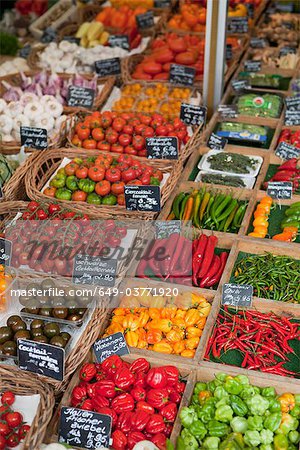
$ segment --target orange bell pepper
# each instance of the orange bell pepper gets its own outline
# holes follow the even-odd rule
[[[161,341],[163,339],[163,335],[161,331],[159,330],[152,329],[152,330],[147,331],[146,335],[146,339],[147,343],[152,345],[157,343]]]
[[[158,343],[153,345],[152,350],[158,352],[168,354],[172,354],[173,350],[173,348],[171,344],[165,341],[162,341]]]
[[[194,337],[192,338],[186,339],[185,342],[186,349],[192,350],[196,349],[199,343],[200,339],[200,337]]]
[[[173,344],[173,349],[175,354],[180,354],[185,350],[185,346],[184,341],[180,341]]]
[[[125,338],[128,345],[132,347],[137,347],[139,340],[139,336],[137,332],[135,331],[129,331],[125,334]]]
[[[200,319],[201,317],[199,313],[195,308],[192,308],[188,310],[184,320],[185,320],[186,327],[187,326],[192,326],[196,324]]]
[[[184,349],[183,353],[182,351],[180,355],[183,357],[189,358],[193,358],[195,354],[195,350],[186,349],[185,351]]]

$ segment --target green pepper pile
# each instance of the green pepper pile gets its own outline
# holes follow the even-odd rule
[[[176,450],[195,450],[199,449],[216,450],[297,450],[300,439],[299,427],[300,409],[300,396],[287,393],[278,397],[273,387],[260,388],[249,383],[248,377],[241,375],[233,377],[219,372],[214,380],[207,383],[198,382],[195,386],[190,406],[181,408],[180,418],[183,428],[177,442]]]

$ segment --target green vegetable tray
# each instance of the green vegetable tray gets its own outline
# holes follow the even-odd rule
[[[265,142],[261,142],[257,140],[251,139],[241,139],[233,137],[227,137],[229,145],[236,145],[244,147],[251,147],[256,148],[267,149],[270,147],[275,131],[275,129],[268,127],[259,125],[259,127],[265,128],[266,134],[266,138],[267,138]],[[249,124],[245,124],[248,128],[248,133],[252,129],[249,127],[253,127],[253,134],[257,134],[257,126]],[[217,134],[217,132],[221,130],[222,122],[218,122],[215,126],[213,132]],[[241,125],[240,127],[241,131],[244,129],[242,121],[241,123],[235,122],[230,122],[229,120],[225,123],[233,123],[236,128],[236,125]]]

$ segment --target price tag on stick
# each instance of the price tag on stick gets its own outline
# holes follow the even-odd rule
[[[96,256],[77,254],[74,259],[74,264],[73,269],[72,280],[74,284],[85,284],[103,286],[112,287],[115,285],[115,281],[117,269],[117,259],[109,259]]]
[[[23,146],[41,150],[47,149],[48,145],[47,130],[42,128],[29,127],[21,126],[20,129],[21,141],[21,145]]]
[[[260,38],[255,37],[250,39],[250,47],[255,48],[263,48],[267,46],[267,41],[265,39],[261,38]]]
[[[248,33],[248,17],[246,16],[244,17],[232,17],[228,18],[227,31],[231,34],[243,34]]]
[[[300,111],[285,110],[285,125],[290,126],[295,126],[300,125]]]
[[[233,80],[231,84],[232,84],[232,88],[236,91],[241,91],[245,89],[249,89],[251,88],[250,84],[248,80]]]
[[[212,133],[209,138],[208,143],[207,141],[207,146],[212,149],[217,150],[223,150],[227,144],[228,142],[228,140],[226,138],[219,136],[214,133]]]
[[[234,118],[238,117],[238,109],[237,105],[219,105],[218,107],[218,111],[222,117],[222,118],[227,119]]]
[[[259,72],[261,69],[261,61],[256,61],[248,60],[244,62],[244,69],[249,72]]]
[[[153,11],[150,10],[143,14],[140,14],[136,16],[136,21],[139,29],[145,29],[150,28],[154,26],[154,18]]]
[[[81,106],[85,108],[89,108],[93,106],[95,94],[94,90],[89,88],[74,86],[70,86],[68,89],[67,101],[67,105],[71,107],[74,107]]]
[[[253,291],[253,286],[249,285],[225,284],[224,284],[222,288],[222,297],[221,301],[222,305],[237,307],[251,307],[252,303]]]
[[[177,160],[179,155],[178,142],[178,137],[152,137],[150,138],[146,138],[146,147],[148,159],[170,159]]]
[[[95,62],[95,68],[96,72],[99,77],[103,77],[122,74],[121,73],[121,65],[120,58],[110,58],[112,59],[99,60]]]
[[[130,185],[125,187],[125,199],[126,209],[130,211],[158,212],[161,210],[160,193],[160,186],[140,186]]]
[[[60,411],[60,418],[58,436],[59,436],[58,441],[61,443],[66,443],[73,447],[78,447],[88,449],[98,449],[109,448],[110,444],[110,439],[112,424],[112,416],[105,414],[101,414],[86,410],[63,406]]]
[[[182,103],[181,106],[180,115],[180,119],[185,123],[188,125],[194,126],[198,126],[206,123],[207,109],[207,107],[202,106],[198,106],[185,103]]]
[[[129,50],[130,48],[129,40],[127,35],[110,35],[109,38],[109,45],[112,47],[118,47],[122,48],[126,50]]]
[[[24,370],[49,377],[59,381],[62,381],[64,377],[65,353],[65,349],[50,344],[46,344],[25,339],[18,339],[17,343],[18,361],[18,365],[21,370]]]
[[[175,84],[189,86],[193,86],[195,78],[196,72],[197,71],[193,68],[182,65],[176,64],[172,64],[170,70],[170,75],[169,80],[171,84]]]
[[[300,97],[286,97],[285,100],[287,110],[292,111],[299,111],[300,113]]]
[[[117,355],[122,356],[130,353],[123,333],[122,332],[118,332],[98,340],[94,343],[93,350],[95,355],[98,362],[101,363],[111,355]]]
[[[6,239],[2,238],[0,238],[0,264],[2,264],[5,266],[10,266],[11,261],[12,249],[12,242]]]
[[[290,182],[268,182],[267,193],[267,195],[274,199],[290,199],[292,198],[293,188],[293,184]]]

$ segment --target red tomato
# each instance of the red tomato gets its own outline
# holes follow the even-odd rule
[[[115,143],[111,145],[111,151],[113,152],[122,154],[124,151],[124,149],[122,145],[117,143]]]
[[[103,167],[95,166],[93,167],[91,167],[88,171],[88,177],[92,180],[97,182],[103,180],[105,176],[105,170]]]
[[[126,162],[129,166],[132,165],[134,160],[133,159],[131,156],[124,154],[118,157],[118,163],[122,162]]]
[[[118,132],[120,132],[122,131],[124,126],[126,123],[126,121],[122,118],[118,118],[114,119],[114,120],[112,124],[113,129]]]
[[[124,149],[124,153],[130,155],[137,155],[137,150],[132,146],[134,145],[127,145]]]
[[[134,129],[133,125],[127,124],[123,127],[123,133],[127,134],[132,135],[134,131]]]
[[[145,131],[147,127],[145,124],[139,124],[135,126],[135,133],[138,134],[143,134]]]
[[[12,448],[17,447],[20,441],[20,440],[19,436],[15,433],[12,433],[7,439],[6,441],[7,447]]]
[[[144,173],[140,178],[141,183],[144,185],[150,185],[150,179],[151,177],[149,173]]]
[[[21,413],[17,412],[9,412],[6,416],[6,421],[9,427],[12,428],[18,427],[22,422],[23,421],[23,417]]]
[[[124,194],[120,194],[119,196],[118,194],[117,201],[118,205],[123,206],[125,205],[125,196]]]
[[[97,147],[100,151],[105,151],[109,152],[111,149],[111,145],[106,141],[101,141],[103,142],[98,142]]]
[[[92,117],[90,121],[90,128],[95,129],[100,127],[101,125],[101,118],[99,117],[94,117],[90,116]]]
[[[82,147],[86,149],[96,149],[97,145],[97,142],[93,139],[84,139],[82,143]]]
[[[122,171],[120,172],[122,172],[127,169],[129,168],[129,164],[128,164],[125,162],[121,162],[117,164],[118,169]]]
[[[75,175],[76,170],[80,167],[79,166],[78,164],[74,162],[71,162],[67,164],[64,169],[67,176]]]
[[[84,166],[80,166],[76,171],[75,173],[76,177],[80,179],[84,179],[87,178],[88,174],[88,168]]]
[[[168,130],[166,126],[165,125],[161,125],[156,128],[156,135],[159,136],[167,136],[168,132]]]
[[[110,192],[111,188],[111,184],[108,180],[104,180],[99,182],[95,185],[95,191],[98,195],[103,196],[108,195]]]
[[[29,431],[30,430],[30,426],[25,424],[21,426],[18,433],[19,434],[19,438],[22,440],[24,439],[26,435]]]
[[[119,137],[118,133],[114,130],[110,129],[112,130],[107,131],[105,137],[107,142],[110,142],[108,143],[113,144],[117,142]]]
[[[145,149],[138,151],[138,156],[141,157],[147,157],[147,150]]]
[[[154,75],[162,72],[162,65],[158,63],[153,62],[149,62],[144,64],[143,65],[143,71],[147,74]]]
[[[133,180],[128,182],[128,185],[142,185],[142,182],[140,180],[136,179]]]
[[[110,112],[104,112],[101,119],[101,126],[106,129],[111,126],[113,120]]]
[[[73,145],[77,147],[81,147],[82,146],[82,142],[79,138],[77,134],[75,134],[72,139],[72,141],[71,141]]]
[[[134,135],[132,143],[134,148],[139,151],[140,150],[142,150],[145,146],[145,138],[143,136],[139,135]]]
[[[119,143],[124,147],[128,146],[131,142],[132,138],[132,136],[128,134],[121,134],[119,137]]]
[[[78,138],[82,141],[83,140],[88,139],[88,138],[90,134],[90,128],[84,125],[80,125],[82,126],[78,127],[76,131],[77,131]]]
[[[118,182],[114,182],[111,187],[111,192],[116,195],[118,195],[124,193],[125,183],[121,181],[116,181]]]
[[[92,131],[92,135],[93,139],[95,139],[97,141],[103,141],[105,136],[103,130],[100,128],[94,128]]]
[[[122,172],[122,180],[126,183],[135,179],[136,177],[136,173],[134,169],[130,168],[126,169]]]
[[[111,169],[107,169],[105,173],[105,179],[113,183],[121,180],[121,171],[117,168],[109,168]]]
[[[72,193],[72,201],[74,201],[85,202],[87,197],[87,193],[83,192],[85,191],[78,190]]]
[[[149,126],[150,127],[146,127],[146,128],[142,134],[145,138],[147,137],[151,137],[155,136],[155,133],[153,128]]]
[[[162,182],[163,176],[163,172],[162,174],[161,170],[157,169],[158,170],[153,171],[152,177],[158,178],[160,182],[161,180]]]

